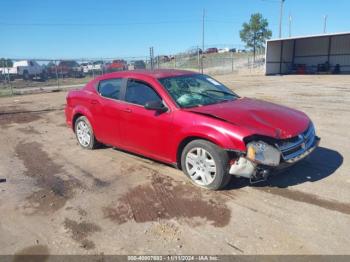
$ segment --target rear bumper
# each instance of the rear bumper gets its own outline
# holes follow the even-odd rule
[[[319,137],[315,136],[313,144],[308,148],[300,154],[290,159],[286,160],[282,160],[280,164],[275,167],[270,166],[266,166],[255,163],[243,156],[242,156],[233,163],[230,168],[229,173],[230,174],[235,176],[248,178],[252,180],[253,179],[265,178],[273,171],[278,170],[282,170],[291,166],[310,155],[319,145],[320,141]]]

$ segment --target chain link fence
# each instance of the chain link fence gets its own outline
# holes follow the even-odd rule
[[[214,75],[221,74],[244,74],[251,75],[262,74],[264,73],[265,59],[265,50],[258,50],[254,56],[252,52],[242,52],[238,53],[234,52],[214,53],[210,53],[202,54],[199,50],[197,53],[187,54],[183,54],[172,56],[159,56],[155,58],[155,68],[167,68],[182,69],[196,71]]]
[[[114,59],[109,58],[97,59],[52,60],[50,59],[0,59],[0,96],[21,94],[79,88],[92,79],[103,74],[117,71],[141,69],[174,69],[179,69],[190,70],[207,74],[244,74],[248,75],[263,74],[265,61],[264,50],[260,50],[256,52],[255,59],[252,52],[245,52],[201,53],[199,48],[196,52],[189,52],[185,54],[169,55],[159,55],[155,57],[138,57]]]

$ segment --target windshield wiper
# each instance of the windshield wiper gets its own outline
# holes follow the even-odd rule
[[[205,90],[202,92],[214,92],[230,95],[236,97],[238,96],[236,94],[220,90],[210,89],[209,90]]]

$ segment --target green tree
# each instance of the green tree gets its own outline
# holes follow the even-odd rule
[[[242,28],[240,32],[240,36],[241,40],[245,43],[247,48],[249,48],[253,50],[254,58],[254,63],[255,61],[256,50],[259,48],[263,48],[266,40],[271,38],[272,34],[271,30],[268,29],[268,23],[267,19],[263,18],[262,14],[258,13],[254,13],[256,14],[252,14],[249,23],[243,23]]]
[[[13,66],[13,62],[9,59],[0,58],[0,67],[11,67]]]

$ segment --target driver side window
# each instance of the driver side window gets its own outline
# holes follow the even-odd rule
[[[153,101],[162,101],[162,100],[158,94],[154,91],[152,87],[141,81],[130,79],[129,78],[127,85],[127,87],[125,97],[125,101],[143,106],[148,102]]]

